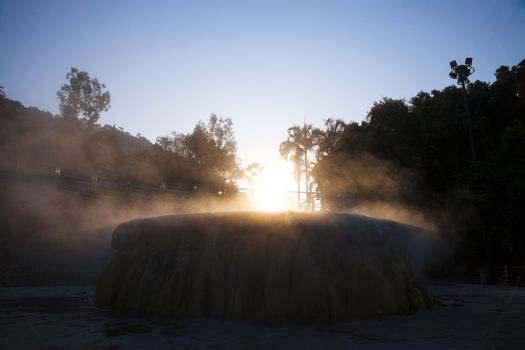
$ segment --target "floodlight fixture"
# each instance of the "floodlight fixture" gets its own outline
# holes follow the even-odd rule
[[[458,84],[463,86],[469,84],[468,78],[475,70],[472,64],[472,57],[467,57],[465,60],[465,64],[458,65],[457,61],[455,59],[449,63],[451,68],[449,75],[449,78],[456,79]]]

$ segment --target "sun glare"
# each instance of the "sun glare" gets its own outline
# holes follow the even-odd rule
[[[254,190],[252,194],[252,201],[254,206],[257,210],[268,211],[275,211],[286,210],[288,206],[288,200],[287,191],[289,188],[289,175],[278,171],[272,171],[264,170],[257,178],[254,185]]]

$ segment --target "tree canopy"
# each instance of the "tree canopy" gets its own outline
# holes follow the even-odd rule
[[[194,174],[196,182],[201,186],[222,189],[233,186],[237,180],[244,175],[238,164],[236,153],[236,141],[234,136],[233,123],[229,118],[222,118],[212,113],[206,125],[203,121],[198,122],[193,131],[188,134],[182,134],[174,132],[168,136],[157,137],[156,144],[157,149],[163,152],[172,158],[176,158],[192,166],[196,172]]]
[[[408,100],[386,98],[373,104],[364,121],[345,125],[334,132],[334,123],[327,125],[323,133],[332,139],[318,156],[313,174],[326,207],[336,210],[353,208],[364,203],[393,201],[438,213],[437,220],[445,233],[466,240],[482,264],[507,263],[523,264],[525,260],[525,226],[520,213],[525,194],[525,59],[512,67],[502,66],[495,71],[496,80],[492,84],[476,81],[468,85],[468,97],[478,161],[473,162],[470,157],[466,115],[461,90],[456,86],[420,93]]]
[[[97,122],[100,117],[100,113],[109,109],[111,100],[109,91],[103,91],[107,87],[96,79],[91,78],[87,72],[80,71],[76,68],[72,67],[66,78],[69,82],[63,85],[57,93],[57,96],[60,102],[59,107],[62,117],[70,121],[79,120],[84,126],[93,127]]]

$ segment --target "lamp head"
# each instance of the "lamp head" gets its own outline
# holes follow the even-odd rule
[[[465,60],[465,65],[469,66],[472,65],[472,57],[467,57]]]
[[[457,63],[454,59],[453,61],[452,61],[449,63],[452,70],[453,69],[456,67],[457,67],[458,64]]]

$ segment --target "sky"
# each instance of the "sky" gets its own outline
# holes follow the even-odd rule
[[[199,120],[207,120],[211,113],[233,120],[240,161],[245,166],[256,161],[275,172],[293,173],[291,166],[279,157],[278,146],[286,138],[287,127],[305,122],[321,127],[326,118],[340,118],[347,121],[362,121],[374,102],[386,97],[408,99],[419,92],[442,88],[455,83],[448,77],[449,61],[473,57],[476,71],[471,78],[489,82],[494,81],[494,71],[501,65],[514,65],[525,58],[525,0],[463,1],[351,1],[320,0],[202,1],[77,1],[73,0],[51,1],[0,0],[0,83],[8,97],[53,113],[58,113],[57,92],[66,81],[66,75],[72,66],[82,70],[106,85],[111,94],[111,110],[102,114],[99,123],[119,126],[133,135],[140,133],[152,141],[171,132],[189,133]]]

